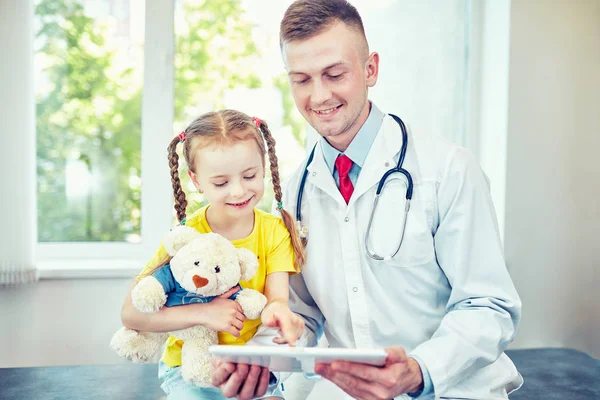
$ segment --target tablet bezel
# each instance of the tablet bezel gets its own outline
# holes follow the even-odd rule
[[[258,346],[246,345],[242,346],[230,345],[214,345],[209,348],[209,353],[220,361],[256,365],[267,367],[273,371],[314,373],[314,366],[316,362],[328,364],[335,360],[345,360],[375,366],[384,366],[387,358],[387,352],[383,349],[359,349],[337,348],[274,346]]]

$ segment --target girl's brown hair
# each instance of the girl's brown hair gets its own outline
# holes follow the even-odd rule
[[[290,235],[295,257],[294,266],[299,271],[305,260],[304,253],[304,248],[297,232],[294,220],[290,213],[283,208],[281,187],[278,166],[278,160],[275,150],[275,141],[266,123],[236,110],[223,110],[204,114],[197,118],[178,136],[171,141],[168,147],[168,157],[177,217],[180,222],[185,219],[187,203],[186,196],[181,184],[178,168],[179,164],[179,157],[176,150],[179,143],[183,143],[183,155],[189,170],[195,173],[195,156],[198,148],[211,144],[227,144],[254,139],[263,158],[268,151],[271,175],[277,208]]]

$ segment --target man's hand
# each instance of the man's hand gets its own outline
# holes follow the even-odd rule
[[[266,392],[268,388],[270,373],[268,368],[254,365],[227,363],[217,363],[216,368],[212,376],[212,384],[220,389],[226,398],[234,397],[239,400],[249,400],[254,398],[263,396]]]
[[[391,399],[401,394],[417,392],[423,388],[423,381],[421,369],[415,360],[406,356],[405,350],[401,347],[391,347],[385,349],[388,354],[385,366],[379,367],[344,361],[335,361],[330,365],[319,363],[315,365],[315,372],[334,383],[348,394],[359,400],[380,400]]]
[[[301,336],[304,330],[304,320],[290,310],[288,304],[281,301],[273,301],[266,306],[261,315],[262,324],[268,327],[279,327],[279,336],[272,341],[279,344],[287,343],[291,346],[295,346],[296,342]]]

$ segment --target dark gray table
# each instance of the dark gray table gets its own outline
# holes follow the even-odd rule
[[[117,400],[142,399],[152,400],[165,399],[158,382],[156,365],[100,365],[92,366],[39,367],[33,368],[0,368],[0,400],[83,400],[87,399],[100,400],[104,399]],[[512,396],[510,400],[600,400],[600,361],[576,350],[566,349],[530,349],[507,351],[526,381],[524,386]]]
[[[156,365],[105,365],[11,368],[0,369],[0,400],[85,400],[89,399],[98,400],[108,399],[113,400],[146,399],[151,400],[166,399],[164,392],[160,389]]]
[[[582,352],[570,349],[529,349],[507,351],[507,355],[511,358],[524,378],[525,382],[522,388],[509,397],[513,400],[600,400],[600,361]]]

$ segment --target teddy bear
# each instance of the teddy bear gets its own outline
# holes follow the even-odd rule
[[[171,259],[168,265],[160,268],[152,274],[141,279],[132,290],[131,297],[133,306],[143,313],[154,313],[164,306],[168,307],[198,302],[208,302],[239,284],[240,280],[249,281],[255,274],[258,267],[257,257],[249,249],[237,248],[229,241],[216,233],[202,234],[192,228],[182,225],[172,229],[162,243]],[[218,344],[217,332],[202,325],[198,325],[186,329],[165,333],[146,332],[133,330],[122,327],[113,336],[110,346],[120,355],[135,363],[151,362],[170,334],[183,341],[181,373],[184,380],[200,386],[210,386],[212,371],[211,357],[208,351],[209,346]],[[255,319],[259,317],[267,302],[266,296],[254,289],[241,289],[230,297],[239,303],[246,318]]]

